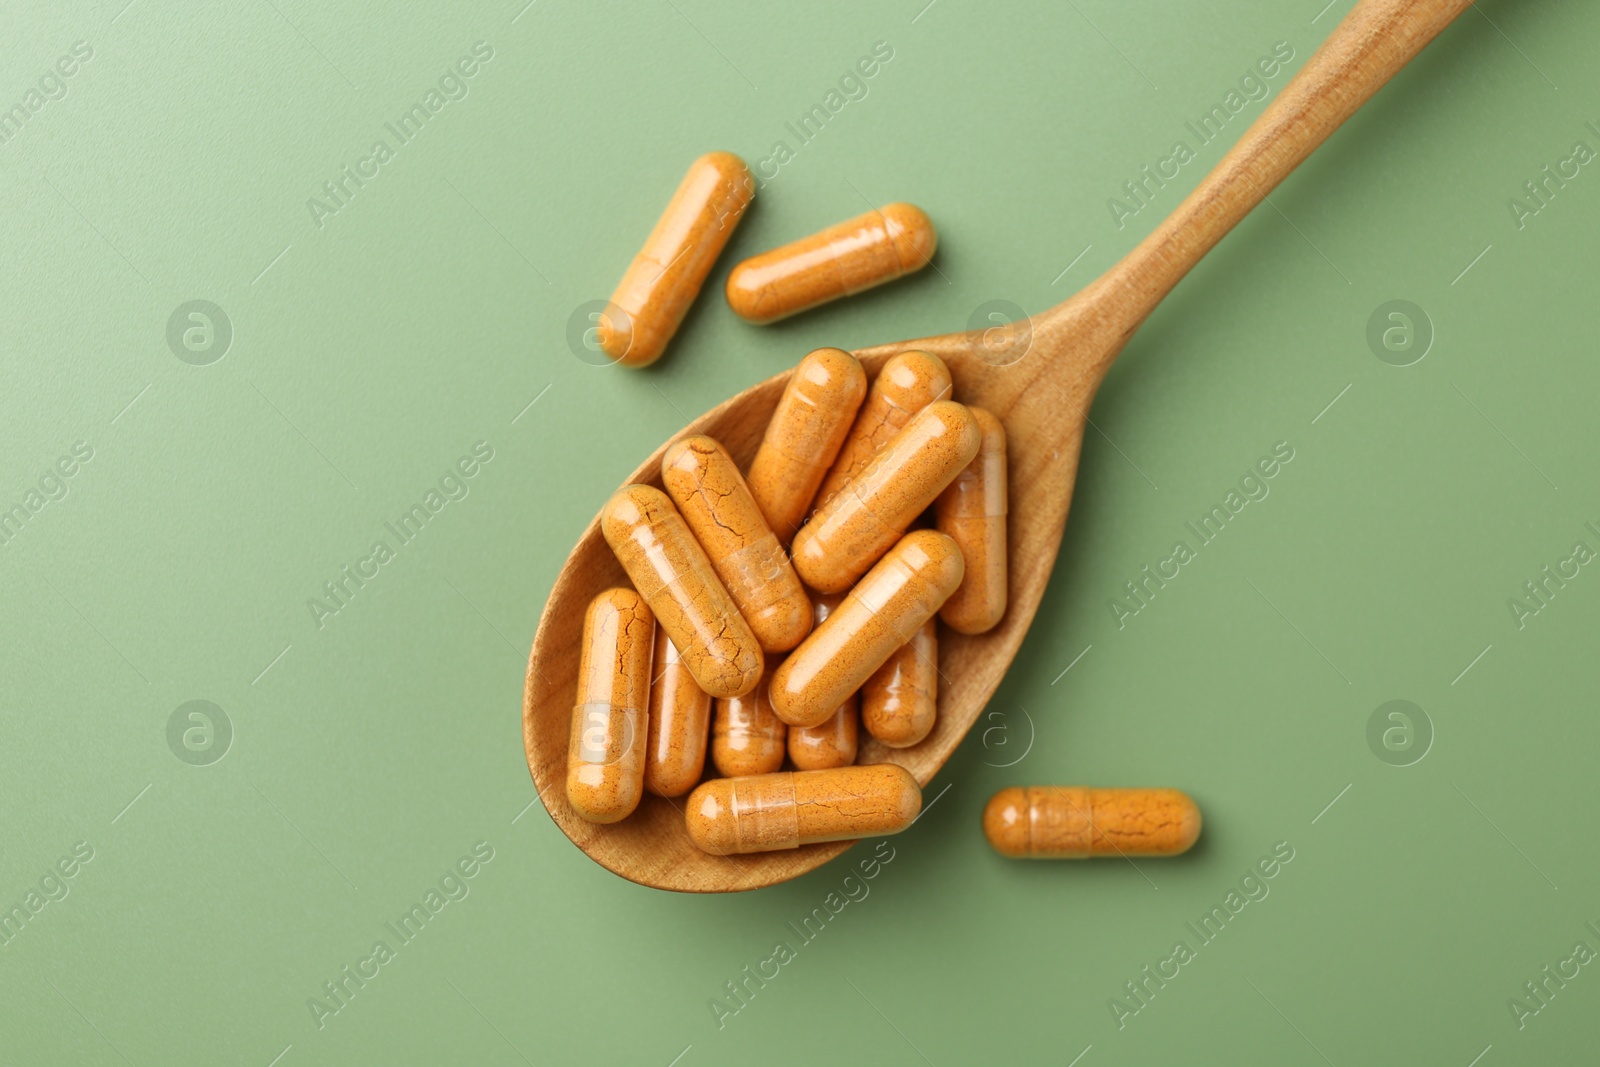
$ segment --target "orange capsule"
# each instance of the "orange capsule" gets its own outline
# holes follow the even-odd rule
[[[852,295],[915,271],[929,263],[937,247],[937,234],[931,221],[921,209],[907,203],[893,203],[741,262],[731,273],[725,289],[729,306],[739,315],[752,323],[768,323],[841,297]]]
[[[982,440],[978,422],[967,407],[951,401],[938,401],[923,408],[882,448],[864,470],[816,512],[794,538],[793,563],[804,584],[824,593],[848,589],[903,533],[975,456]]]
[[[952,390],[951,375],[940,357],[922,351],[907,351],[887,360],[876,377],[839,454],[818,491],[816,501],[819,507],[824,505],[849,481],[858,475],[911,418],[930,403],[949,398]]]
[[[652,486],[637,484],[622,487],[606,504],[600,515],[600,530],[626,572],[676,647],[700,688],[715,697],[739,696],[751,691],[761,675],[762,662],[759,644],[684,521],[665,494]]]
[[[654,629],[652,614],[640,596],[631,589],[613,588],[596,595],[586,613],[578,676],[576,701],[571,718],[566,789],[569,805],[583,818],[594,823],[615,823],[633,812],[641,799],[646,759],[646,723]]]
[[[686,827],[693,844],[709,854],[722,855],[792,849],[808,844],[898,833],[913,823],[921,810],[921,791],[911,773],[893,763],[711,780],[697,788],[686,804]]]
[[[783,549],[768,526],[735,462],[721,444],[707,436],[695,435],[673,444],[662,457],[662,474],[665,487],[765,652],[785,652],[795,647],[812,628],[812,607]]]
[[[713,699],[697,685],[678,651],[663,629],[658,628],[656,634],[645,757],[644,787],[651,793],[665,797],[681,796],[698,784],[704,767]]]
[[[816,726],[825,720],[935,614],[961,581],[964,563],[959,549],[949,537],[930,529],[908,533],[852,588],[839,608],[817,627],[771,677],[771,703],[780,718],[792,726]]]
[[[854,764],[858,748],[860,718],[858,694],[851,694],[831,716],[818,726],[806,728],[794,727],[788,730],[788,753],[791,761],[798,770],[818,770]],[[843,600],[843,594],[823,594],[815,600],[815,619],[819,625]]]
[[[831,716],[818,726],[809,728],[794,727],[788,730],[787,746],[790,760],[796,769],[804,771],[827,769],[852,765],[855,761],[858,749],[860,716],[857,708],[858,697],[852,696]]]
[[[773,712],[770,701],[768,680],[764,678],[754,691],[744,696],[716,701],[712,730],[711,749],[713,764],[719,774],[731,777],[764,774],[778,770],[783,763],[787,727]]]
[[[1078,859],[1105,856],[1171,856],[1189,850],[1201,832],[1202,816],[1194,800],[1174,788],[1123,789],[1064,786],[1035,786],[1002,788],[987,803],[983,819],[984,831],[991,845],[1003,855],[1018,858]]]
[[[714,151],[694,161],[640,252],[636,255],[597,322],[597,341],[602,350],[622,365],[645,366],[659,358],[684,317],[753,196],[755,187],[746,165],[735,154]]]
[[[1007,522],[1008,502],[1006,436],[1000,420],[984,409],[970,408],[981,430],[981,442],[977,456],[938,497],[935,508],[937,528],[952,537],[962,549],[967,568],[961,585],[940,611],[940,618],[955,631],[965,634],[979,634],[996,626],[1005,613],[1007,602]]]
[[[806,516],[820,484],[837,455],[867,391],[866,374],[857,360],[848,353],[832,347],[813,351],[800,362],[779,401],[747,476],[748,486],[774,534],[787,545]]]
[[[936,722],[939,673],[937,663],[938,646],[936,621],[929,619],[906,644],[899,649],[867,680],[861,692],[861,722],[870,735],[890,748],[906,748],[921,742],[931,731]]]

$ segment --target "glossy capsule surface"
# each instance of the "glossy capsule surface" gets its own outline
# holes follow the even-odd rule
[[[757,640],[714,571],[707,556],[666,494],[652,486],[637,484],[622,487],[602,509],[599,527],[633,584],[672,641],[700,688],[717,698],[747,694],[761,677],[762,659]]]
[[[788,731],[788,752],[791,763],[799,770],[817,770],[850,765],[855,761],[859,744],[860,714],[860,695],[852,693],[831,716],[815,727],[791,727]],[[814,601],[815,620],[819,625],[843,601],[843,594],[821,594]]]
[[[641,799],[646,761],[646,724],[655,626],[652,615],[642,598],[632,589],[613,588],[596,595],[586,611],[575,704],[571,717],[566,785],[568,803],[583,818],[594,823],[614,823],[632,813]]]
[[[782,765],[786,749],[787,726],[774,712],[770,703],[768,678],[763,678],[754,691],[744,696],[716,701],[712,728],[711,753],[714,767],[723,777],[756,775],[777,771]]]
[[[645,366],[660,357],[702,287],[704,281],[753,196],[755,185],[744,162],[728,152],[711,152],[694,161],[643,246],[630,265],[597,322],[597,343],[609,357],[627,366]]]
[[[923,408],[875,455],[862,472],[816,512],[793,540],[793,564],[803,583],[821,592],[838,592],[849,588],[901,535],[975,457],[982,439],[977,420],[966,406],[950,401],[938,401]]]
[[[700,689],[664,629],[657,627],[650,691],[644,782],[645,789],[658,796],[675,797],[687,793],[698,783],[703,771],[707,750],[713,698]]]
[[[993,628],[1005,614],[1008,596],[1007,518],[1008,502],[1006,435],[999,418],[982,408],[969,408],[979,424],[981,442],[977,456],[940,495],[935,503],[936,528],[952,537],[961,548],[967,567],[962,583],[941,610],[940,617],[951,629],[964,634],[978,634]]]
[[[795,647],[812,628],[812,606],[784,550],[772,532],[731,456],[721,444],[709,437],[697,434],[671,445],[662,458],[662,477],[667,491],[710,560],[711,564],[765,652],[785,652]]]
[[[1202,818],[1195,801],[1179,790],[1163,788],[1099,788],[1075,786],[1006,787],[989,800],[983,818],[984,833],[993,847],[1004,855],[1017,858],[1077,859],[1108,856],[1172,856],[1190,849],[1201,832]]]
[[[848,353],[834,347],[815,350],[802,359],[783,392],[747,474],[747,483],[768,524],[781,543],[788,544],[810,510],[816,492],[839,451],[868,389],[865,373],[859,362]]]
[[[821,507],[867,466],[878,452],[923,408],[936,401],[951,398],[952,378],[943,361],[930,353],[914,350],[898,354],[886,361],[875,378],[840,451],[817,493],[816,504]]]
[[[738,315],[754,323],[769,323],[832,300],[854,294],[911,273],[929,264],[937,246],[937,234],[929,217],[920,209],[907,203],[892,203],[739,263],[730,274],[726,287],[728,304]]]
[[[786,772],[739,778],[716,779],[700,785],[686,804],[686,826],[692,842],[703,851],[716,855],[783,850],[808,844],[898,833],[913,822],[921,810],[921,790],[909,772],[893,763],[810,771]]]
[[[816,726],[826,719],[935,614],[961,581],[964,566],[960,550],[948,536],[928,529],[908,533],[852,588],[839,607],[771,675],[771,702],[778,715],[791,726]]]
[[[936,722],[939,681],[937,623],[930,618],[905,645],[898,649],[865,683],[860,694],[862,723],[870,735],[890,748],[905,748],[915,745],[928,736]]]

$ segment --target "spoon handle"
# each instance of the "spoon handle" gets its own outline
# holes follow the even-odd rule
[[[1160,225],[1101,280],[1120,290],[1121,315],[1130,333],[1201,258],[1352,114],[1468,6],[1473,0],[1361,0],[1203,181]]]

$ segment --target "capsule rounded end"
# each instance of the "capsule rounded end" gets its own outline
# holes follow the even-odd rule
[[[583,780],[581,772],[595,768],[569,768],[566,785],[567,803],[580,817],[591,823],[608,824],[619,822],[633,813],[642,799],[642,784],[631,779],[591,783]]]
[[[692,474],[704,466],[703,456],[717,447],[715,440],[705,435],[692,435],[671,444],[664,453],[661,462],[661,468],[664,480],[670,472],[680,472],[684,474]]]
[[[991,846],[1002,855],[1014,858],[1025,858],[1031,855],[1027,791],[1019,787],[1007,787],[994,794],[987,803],[982,820],[984,833]]]
[[[732,779],[716,779],[702,784],[693,791],[685,805],[686,829],[693,844],[702,851],[712,855],[730,855],[737,849],[736,823],[732,808]]]
[[[763,673],[762,657],[753,641],[749,648],[741,647],[731,659],[707,661],[710,657],[697,659],[686,657],[690,669],[701,689],[715,699],[731,699],[745,697],[757,688]]]
[[[664,768],[659,765],[647,764],[644,781],[645,790],[654,795],[666,798],[674,798],[688,793],[698,780],[703,770],[703,764],[691,772]]]
[[[1203,819],[1201,811],[1195,801],[1185,793],[1173,788],[1159,791],[1165,794],[1178,823],[1178,829],[1174,835],[1169,855],[1177,855],[1188,851],[1197,842],[1203,827]]]
[[[913,747],[925,739],[931,732],[936,720],[931,716],[922,721],[917,721],[911,716],[902,716],[895,722],[886,726],[882,724],[876,724],[869,731],[873,737],[886,747],[893,749],[904,749]]]
[[[797,591],[746,619],[765,653],[771,654],[787,652],[799,645],[813,628],[813,610],[803,592]]]
[[[859,745],[859,715],[856,698],[852,697],[835,712],[835,716],[815,730],[790,729],[787,734],[787,749],[789,757],[796,770],[802,771],[834,769],[854,765]]]
[[[806,391],[814,400],[830,402],[853,411],[865,396],[868,386],[864,368],[852,354],[842,349],[827,347],[814,350],[806,355],[797,366],[795,376],[809,387]]]
[[[814,706],[806,700],[804,692],[793,678],[792,664],[795,660],[791,657],[775,670],[770,681],[769,698],[774,713],[788,726],[806,728],[815,727],[825,722],[835,709],[825,706]]]
[[[797,532],[791,550],[791,562],[796,572],[806,587],[823,594],[841,594],[847,592],[853,584],[852,575],[839,565],[839,561],[826,552],[815,536],[815,525],[808,523]]]
[[[907,769],[897,764],[886,763],[877,765],[888,778],[893,797],[893,806],[888,820],[899,830],[908,827],[920,814],[922,807],[922,791],[915,778]]]
[[[885,221],[903,273],[909,273],[920,269],[929,263],[937,248],[938,241],[936,229],[927,214],[919,208],[909,203],[897,202],[885,206],[878,211]]]
[[[586,633],[593,633],[603,615],[648,612],[642,597],[633,589],[625,587],[614,587],[601,591],[591,600],[587,610],[586,621]]]
[[[1006,436],[1003,423],[998,417],[986,409],[969,405],[969,410],[974,417],[980,430],[981,439],[979,454],[986,454],[1006,451]]]
[[[717,150],[703,155],[696,160],[694,166],[698,167],[702,166],[714,169],[726,180],[733,184],[740,193],[746,203],[753,197],[755,189],[753,180],[747,165],[738,155],[729,152]]]
[[[896,407],[913,414],[929,403],[950,398],[952,390],[952,377],[944,361],[937,356],[921,350],[910,350],[889,358],[879,372],[875,385],[888,401]]]
[[[930,582],[945,593],[940,605],[956,589],[965,573],[965,561],[957,542],[948,535],[936,530],[923,529],[912,531],[903,536],[894,550],[907,554],[916,553],[924,557],[921,563]]]
[[[662,491],[650,485],[637,483],[624,486],[615,492],[602,509],[600,516],[601,533],[613,548],[625,540],[634,528],[641,523],[652,521],[662,513],[662,509],[671,507],[670,501]]]
[[[755,325],[764,325],[776,321],[783,316],[772,311],[767,294],[767,283],[759,266],[753,259],[747,259],[736,265],[730,273],[724,288],[726,300],[730,308],[741,318]]]
[[[599,348],[616,363],[628,366],[645,366],[659,358],[665,348],[647,342],[643,331],[636,330],[634,317],[615,301],[615,296],[595,318],[595,341]]]
[[[964,469],[978,454],[984,439],[982,424],[972,408],[953,400],[941,400],[930,404],[920,413],[922,417],[936,419],[950,436],[958,456],[965,456],[960,465]]]
[[[988,632],[998,625],[1004,615],[1006,606],[1004,600],[993,598],[985,600],[965,599],[958,605],[953,597],[940,611],[939,617],[952,631],[967,636],[977,636]]]

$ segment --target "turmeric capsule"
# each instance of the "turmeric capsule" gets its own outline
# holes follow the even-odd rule
[[[921,209],[907,203],[893,203],[741,262],[730,274],[726,288],[728,304],[738,315],[752,322],[766,324],[841,297],[852,295],[915,271],[929,263],[938,243],[933,223]]]
[[[870,735],[890,748],[906,748],[921,742],[931,731],[936,721],[939,672],[937,665],[937,623],[930,618],[905,645],[895,651],[889,658],[866,682],[861,693],[862,722]]]
[[[695,435],[673,444],[662,457],[662,477],[667,490],[765,653],[794,649],[812,628],[812,608],[785,552],[767,524],[735,462],[722,445],[710,437]]]
[[[597,322],[597,341],[602,350],[622,365],[645,366],[659,358],[693,302],[709,272],[753,196],[755,186],[744,162],[728,152],[712,152],[695,160],[644,245],[630,265]]]
[[[646,759],[646,723],[654,629],[653,615],[640,596],[631,589],[613,588],[596,595],[586,612],[575,705],[571,717],[566,788],[569,805],[583,818],[594,823],[615,823],[632,813],[641,799]]]
[[[798,770],[818,770],[854,764],[858,748],[860,719],[858,694],[851,694],[834,713],[818,726],[806,728],[794,727],[788,730],[788,753],[791,761]],[[842,594],[823,594],[815,600],[815,621],[820,624],[843,600]]]
[[[801,361],[784,390],[746,477],[751,491],[767,522],[782,544],[787,545],[806,516],[822,480],[838,453],[867,391],[866,375],[856,358],[836,347],[814,350]]]
[[[920,530],[907,534],[852,588],[839,608],[817,627],[771,676],[771,702],[776,713],[791,726],[815,726],[826,719],[929,620],[959,584],[965,566],[959,549],[950,537],[933,530]]]
[[[803,771],[820,770],[852,765],[855,761],[858,749],[860,720],[857,697],[853,694],[827,719],[817,727],[803,728],[795,727],[788,730],[787,746],[790,760],[796,769]]]
[[[657,628],[653,665],[654,679],[650,688],[647,741],[645,753],[644,787],[653,794],[665,797],[677,797],[689,792],[700,780],[706,755],[713,699],[697,685],[677,649],[663,629]]]
[[[709,854],[722,855],[792,849],[802,845],[898,833],[908,827],[921,811],[921,791],[911,773],[891,763],[711,780],[700,785],[688,799],[685,824],[693,844]]]
[[[962,583],[941,610],[940,616],[953,630],[965,634],[979,634],[993,628],[1004,615],[1007,603],[1007,519],[1008,503],[1006,437],[1000,420],[984,409],[970,408],[980,427],[981,442],[977,456],[938,497],[935,508],[937,529],[951,536],[961,548],[967,567]]]
[[[762,661],[758,642],[713,570],[708,558],[666,495],[652,486],[636,484],[623,487],[606,504],[599,519],[602,533],[635,586],[673,642],[700,688],[717,698],[748,694],[761,675]]]
[[[887,360],[875,379],[838,456],[817,493],[817,506],[825,505],[847,482],[856,477],[913,416],[930,403],[949,398],[952,390],[951,375],[940,357],[921,351],[907,351]]]
[[[938,401],[922,409],[881,449],[863,471],[815,513],[794,539],[793,564],[805,584],[821,592],[838,592],[849,588],[902,534],[976,455],[982,439],[978,422],[966,406],[951,401]]]
[[[988,842],[1000,853],[1009,857],[1078,859],[1102,856],[1168,856],[1183,853],[1193,845],[1201,830],[1201,813],[1193,800],[1179,790],[1160,788],[1128,789],[1063,786],[1008,787],[997,792],[986,805],[983,822]]]
[[[744,696],[717,700],[713,722],[711,747],[713,764],[719,774],[730,777],[765,774],[779,770],[783,762],[787,727],[774,713],[770,703],[768,680],[764,678],[754,691]]]

